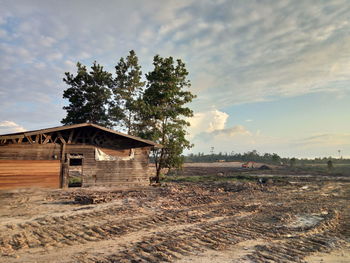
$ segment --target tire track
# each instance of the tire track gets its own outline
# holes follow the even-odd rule
[[[171,262],[209,250],[225,250],[247,240],[265,240],[268,244],[258,245],[242,259],[258,262],[303,262],[303,257],[318,251],[328,251],[349,241],[350,233],[350,222],[349,197],[345,196],[347,192],[343,190],[343,196],[332,196],[332,189],[325,195],[320,195],[323,190],[296,191],[290,186],[279,189],[250,189],[232,193],[229,187],[205,185],[202,193],[197,188],[191,193],[191,186],[184,186],[173,192],[166,189],[151,191],[146,201],[142,202],[136,198],[136,191],[131,195],[135,200],[96,205],[86,210],[81,207],[74,210],[72,215],[60,215],[39,217],[33,220],[6,226],[0,233],[0,253],[6,262],[24,262],[14,259],[10,261],[8,255],[35,255],[51,249],[65,253],[69,246],[70,255],[58,261],[62,262],[97,262],[105,263],[114,262]],[[299,215],[310,215],[320,220],[313,224],[300,225],[293,223]],[[109,244],[111,249],[94,252],[94,245]],[[34,257],[26,262],[35,261]],[[48,257],[55,252],[48,252]],[[163,199],[158,199],[160,194]]]
[[[106,212],[106,214],[100,213],[93,218],[91,214],[87,217],[94,223],[86,224],[82,224],[80,220],[84,215],[68,217],[60,217],[40,219],[37,223],[18,224],[19,232],[11,236],[0,237],[0,241],[1,247],[6,247],[6,250],[20,250],[30,247],[30,248],[51,246],[56,247],[63,245],[71,245],[115,238],[129,233],[167,225],[167,226],[183,224],[194,223],[214,218],[218,215],[225,216],[229,216],[233,214],[239,215],[239,211],[242,211],[242,207],[238,207],[231,204],[220,204],[209,207],[200,206],[195,210],[191,210],[191,215],[187,209],[176,211],[166,211],[159,215],[148,216],[144,216],[134,219],[122,220],[118,218],[114,220],[102,220],[111,215],[111,211]],[[247,212],[253,212],[257,210],[257,206],[244,207]]]

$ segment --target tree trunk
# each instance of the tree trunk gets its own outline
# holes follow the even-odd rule
[[[156,170],[156,178],[155,176],[156,183],[160,183],[160,176],[161,168],[159,165]]]

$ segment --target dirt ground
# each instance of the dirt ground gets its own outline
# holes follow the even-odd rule
[[[159,187],[147,187],[135,189],[108,189],[100,188],[57,190],[41,190],[37,189],[0,192],[0,262],[179,262],[346,262],[350,262],[350,178],[337,179],[310,177],[301,178],[289,176],[286,180],[260,185],[254,181],[226,181],[191,183],[167,183]]]

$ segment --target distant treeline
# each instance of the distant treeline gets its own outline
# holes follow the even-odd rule
[[[185,162],[189,163],[212,162],[229,162],[238,161],[245,162],[250,161],[266,163],[273,164],[298,165],[309,164],[318,164],[322,163],[326,164],[330,160],[334,163],[350,164],[350,159],[336,158],[329,157],[309,159],[303,158],[284,158],[275,153],[267,153],[261,154],[255,150],[244,153],[222,153],[222,152],[215,154],[216,153],[208,154],[201,153],[195,154],[190,154],[184,157],[185,158]]]

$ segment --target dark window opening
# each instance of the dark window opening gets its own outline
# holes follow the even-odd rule
[[[71,166],[81,166],[82,164],[82,159],[70,159],[69,164]]]

